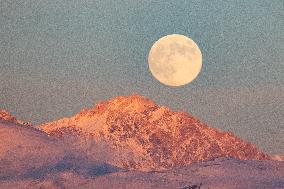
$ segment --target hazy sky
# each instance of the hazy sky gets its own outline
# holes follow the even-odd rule
[[[0,108],[6,109],[21,119],[31,121],[36,124],[72,115],[84,107],[92,107],[96,102],[120,95],[126,95],[137,92],[163,105],[169,106],[175,110],[188,111],[210,126],[233,132],[241,137],[254,143],[267,152],[284,154],[284,48],[284,0],[223,0],[192,1],[188,0],[171,1],[131,0],[56,0],[52,1],[34,0],[0,0]],[[191,37],[199,46],[203,55],[203,67],[201,73],[195,81],[181,88],[173,88],[162,85],[149,73],[147,60],[149,51],[153,43],[161,37],[173,33],[181,34]]]

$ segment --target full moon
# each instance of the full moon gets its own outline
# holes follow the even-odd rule
[[[197,44],[191,39],[185,36],[176,34],[172,34],[163,37],[156,41],[150,50],[148,58],[149,68],[152,74],[157,80],[166,85],[171,86],[180,86],[185,85],[189,83],[195,79],[201,71],[202,63],[202,55],[200,50]]]

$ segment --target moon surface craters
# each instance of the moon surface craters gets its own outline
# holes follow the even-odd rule
[[[202,66],[202,57],[201,52],[199,48],[194,41],[186,37],[181,35],[173,34],[164,37],[155,42],[150,51],[148,59],[149,66],[150,70],[154,77],[162,83],[166,85],[173,86],[180,86],[189,83],[196,78],[200,71]]]

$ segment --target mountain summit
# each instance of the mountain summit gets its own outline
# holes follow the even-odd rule
[[[171,111],[168,107],[159,106],[150,100],[137,94],[128,96],[120,96],[104,102],[98,103],[93,109],[84,109],[73,117],[60,119],[60,120],[40,125],[40,129],[49,134],[62,138],[75,137],[80,146],[86,146],[86,140],[90,145],[90,141],[98,142],[103,141],[108,144],[108,148],[114,155],[107,161],[117,166],[130,169],[145,170],[160,170],[187,165],[195,162],[213,159],[219,157],[232,157],[243,160],[249,159],[260,160],[271,158],[262,152],[253,145],[244,141],[228,132],[222,132],[216,129],[209,127],[188,113]]]

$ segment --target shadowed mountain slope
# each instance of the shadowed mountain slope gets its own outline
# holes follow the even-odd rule
[[[65,141],[60,140],[53,136],[48,135],[44,132],[30,126],[24,125],[9,113],[3,110],[0,113],[0,182],[6,180],[26,178],[41,178],[47,174],[56,174],[62,171],[72,170],[82,175],[91,175],[91,176],[107,174],[107,173],[114,172],[118,170],[115,166],[109,165],[101,160],[100,156],[93,154],[92,159],[88,158],[82,148],[77,149],[68,145]],[[99,151],[100,147],[103,148],[103,144],[93,143],[92,144]],[[104,153],[100,155],[103,157]]]
[[[64,152],[63,148],[58,141],[54,138],[49,136],[45,133],[31,127],[18,124],[15,124],[14,121],[0,120],[0,180],[14,177],[23,176],[36,176],[42,173],[43,170],[47,169],[51,169],[55,167],[58,162],[62,160],[64,156]]]
[[[199,185],[201,189],[256,189],[284,189],[284,162],[270,161],[244,160],[238,160],[230,158],[220,158],[212,161],[194,163],[185,167],[164,171],[154,172],[126,171],[107,174],[97,177],[85,177],[72,171],[54,173],[46,175],[45,177],[39,180],[35,180],[30,178],[19,180],[7,180],[0,182],[0,188],[19,189],[17,188],[26,189],[50,188],[55,189],[69,188],[80,189],[91,189],[95,188],[106,189],[133,189],[137,188],[142,189],[188,189],[192,188],[197,189]]]

